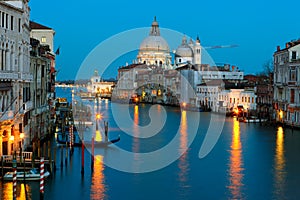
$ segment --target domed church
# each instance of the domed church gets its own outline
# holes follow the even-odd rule
[[[139,51],[137,58],[139,64],[140,63],[150,65],[156,65],[161,67],[164,69],[168,69],[172,68],[171,65],[171,58],[169,46],[165,39],[160,35],[160,32],[158,22],[156,21],[156,17],[155,17],[148,37],[145,38],[142,42],[140,46]]]
[[[176,67],[189,63],[197,65],[200,65],[201,63],[201,47],[199,38],[198,36],[196,40],[194,43],[192,39],[191,38],[188,45],[186,36],[183,36],[182,43],[176,50],[175,55],[175,63]]]
[[[197,65],[201,65],[201,47],[199,38],[198,36],[195,42],[191,39],[188,44],[186,36],[183,36],[182,42],[175,52],[175,65],[172,65],[172,58],[170,54],[170,49],[168,44],[166,40],[160,35],[160,31],[158,23],[155,16],[154,18],[149,35],[141,42],[138,55],[137,54],[137,59],[138,63],[142,64],[151,65],[155,65],[160,67],[163,69],[173,69],[189,63]]]

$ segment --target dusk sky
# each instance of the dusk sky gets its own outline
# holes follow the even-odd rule
[[[233,44],[240,45],[236,48],[228,48],[207,50],[216,63],[228,63],[237,66],[247,74],[262,71],[263,64],[271,59],[277,45],[284,47],[285,43],[291,40],[300,38],[300,29],[299,12],[294,8],[299,8],[300,0],[282,1],[263,1],[259,0],[245,1],[228,0],[224,1],[164,1],[160,0],[144,1],[101,1],[97,0],[75,1],[66,0],[62,1],[54,0],[46,3],[42,1],[30,0],[31,20],[52,28],[56,31],[55,40],[55,50],[60,46],[60,53],[57,57],[56,67],[59,71],[57,79],[62,80],[74,79],[79,68],[86,57],[95,47],[103,41],[121,32],[137,28],[150,27],[154,17],[157,17],[160,27],[174,30],[195,38],[199,35],[202,46],[227,45]],[[121,65],[126,65],[123,61],[114,63],[116,69]],[[115,78],[117,71],[112,69],[110,76]],[[168,36],[162,35],[168,42]],[[178,41],[178,46],[182,41]]]

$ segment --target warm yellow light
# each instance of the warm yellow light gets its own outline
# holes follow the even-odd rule
[[[282,109],[279,113],[281,120],[283,117],[283,112]]]
[[[24,137],[24,133],[20,133],[20,138],[23,139]]]
[[[184,108],[186,106],[186,102],[184,102],[182,104]]]
[[[96,119],[101,119],[101,114],[96,114]]]
[[[14,141],[14,136],[10,136],[10,138],[8,138],[12,141]]]
[[[138,100],[137,96],[135,99],[136,103]]]

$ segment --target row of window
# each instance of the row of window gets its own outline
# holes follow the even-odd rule
[[[15,26],[15,20],[18,20],[18,27],[17,27],[19,32],[21,32],[21,20],[20,18],[16,19],[15,18],[15,17],[4,12],[0,11],[0,27],[10,30],[14,31],[13,30],[15,29],[14,24]]]

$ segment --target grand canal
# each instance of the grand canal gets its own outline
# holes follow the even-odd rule
[[[73,156],[68,158],[67,163],[62,166],[57,164],[56,172],[46,181],[45,190],[45,199],[112,199],[116,200],[123,199],[230,199],[300,199],[300,192],[299,188],[300,180],[300,131],[271,126],[262,126],[258,124],[248,124],[237,121],[233,118],[226,118],[222,132],[216,144],[208,155],[203,158],[199,159],[199,150],[204,140],[209,123],[219,123],[211,120],[213,113],[200,113],[200,121],[188,116],[193,116],[192,112],[181,110],[175,107],[154,106],[151,112],[158,116],[165,112],[167,117],[165,124],[161,131],[153,137],[145,138],[132,137],[124,132],[115,122],[111,109],[112,104],[107,101],[100,101],[102,120],[109,121],[109,136],[112,138],[120,135],[121,139],[116,148],[113,146],[106,149],[95,149],[95,155],[94,172],[91,171],[91,162],[89,150],[85,149],[85,172],[83,177],[81,173],[81,148],[75,148]],[[121,158],[120,148],[130,152],[151,152],[164,147],[174,139],[177,129],[179,134],[177,152],[187,149],[185,153],[172,163],[164,168],[149,173],[133,173],[123,172],[107,166],[105,161],[112,157],[119,160],[120,164],[142,166],[142,164],[128,163],[133,161]],[[149,111],[151,105],[141,105],[129,105],[129,112],[133,121],[142,126],[150,124]],[[39,199],[39,182],[27,183],[25,187],[20,181],[17,190],[17,199]],[[0,199],[12,199],[12,183],[6,182],[0,182]],[[190,125],[199,124],[195,138],[191,141],[189,135]],[[65,96],[70,97],[70,91],[63,89],[58,89],[57,96]],[[139,135],[138,130],[132,127],[131,131],[134,136]],[[56,160],[60,162],[60,153],[57,153]],[[142,162],[137,158],[136,163]]]

